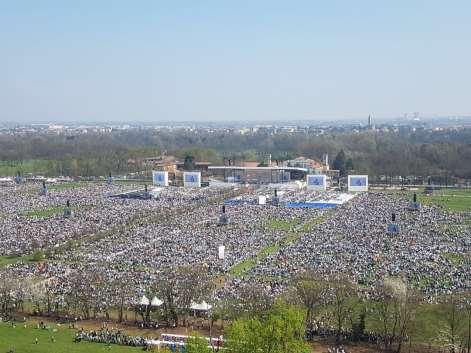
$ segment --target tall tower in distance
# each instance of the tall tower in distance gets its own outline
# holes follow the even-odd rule
[[[368,129],[371,130],[375,130],[375,127],[373,123],[371,113],[368,117]]]
[[[323,156],[324,169],[324,173],[326,171],[329,171],[329,158],[327,153],[326,152]]]

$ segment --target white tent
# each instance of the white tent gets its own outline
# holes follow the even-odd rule
[[[156,297],[154,296],[151,302],[151,306],[157,307],[162,305],[163,303],[163,301],[162,301]]]
[[[208,311],[212,309],[212,305],[209,304],[204,301],[201,303],[196,303],[192,302],[190,309],[198,311]]]
[[[139,302],[139,305],[143,305],[146,306],[150,304],[150,302],[148,298],[147,298],[144,294]]]

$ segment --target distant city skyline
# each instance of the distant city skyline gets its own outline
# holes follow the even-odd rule
[[[471,35],[471,3],[464,1],[400,1],[388,2],[366,1],[246,1],[184,1],[180,2],[144,1],[139,2],[86,0],[78,2],[18,0],[0,2],[0,122],[82,122],[257,121],[320,121],[349,120],[366,121],[371,113],[373,122],[419,112],[422,117],[471,115],[469,96],[471,49],[469,42]]]

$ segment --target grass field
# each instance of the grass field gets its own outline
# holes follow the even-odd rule
[[[61,190],[72,189],[82,187],[87,185],[88,183],[84,181],[73,181],[69,182],[65,182],[54,184],[50,184],[47,186],[48,190]]]
[[[420,195],[419,201],[425,204],[434,204],[442,207],[448,211],[453,212],[464,212],[471,211],[471,189],[444,189],[435,191],[432,195]]]
[[[7,265],[22,262],[33,262],[33,256],[31,255],[27,255],[29,256],[0,256],[0,268],[1,268]]]
[[[295,227],[300,224],[300,220],[295,218],[296,219],[286,219],[288,220],[282,219],[270,219],[267,223],[266,225],[268,229],[272,230],[289,231],[291,230]]]
[[[25,173],[44,173],[48,170],[50,161],[45,160],[28,160],[24,161],[0,161],[0,176],[15,176],[19,170],[22,174]]]
[[[74,343],[75,330],[70,329],[51,324],[51,329],[37,329],[34,322],[28,321],[25,328],[22,324],[18,324],[14,327],[8,323],[0,323],[0,352],[7,352],[10,350],[16,353],[83,353],[114,352],[121,353],[142,351],[142,348],[137,348],[113,345],[109,346],[102,344],[92,343],[86,342]],[[37,337],[39,344],[34,344]]]
[[[138,180],[132,179],[117,179],[113,180],[113,183],[120,184],[124,184],[124,185],[128,184],[139,185],[148,185],[148,186],[152,185],[153,181],[151,179],[147,180],[141,180],[143,179]]]

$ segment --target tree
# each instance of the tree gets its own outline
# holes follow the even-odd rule
[[[463,306],[465,310],[466,318],[466,325],[464,337],[464,340],[466,348],[466,353],[470,353],[471,351],[471,292],[467,292],[463,294],[461,301],[461,306]]]
[[[118,313],[118,322],[123,322],[124,318],[124,311],[126,307],[126,303],[130,302],[134,294],[134,288],[132,282],[128,281],[123,278],[119,278],[109,281],[109,290],[111,295],[114,299],[114,303],[117,307]]]
[[[418,299],[416,295],[408,286],[404,280],[397,278],[388,278],[375,288],[376,291],[375,296],[377,300],[371,309],[379,321],[383,352],[393,352],[398,353],[402,350],[402,345],[410,335],[415,316],[415,312],[417,305]]]
[[[339,153],[336,156],[333,162],[333,167],[335,170],[339,170],[339,172],[340,176],[345,176],[346,174],[346,157],[345,153],[343,149],[341,149]]]
[[[357,320],[353,322],[352,323],[352,330],[353,340],[356,341],[360,341],[364,333],[366,325],[366,312],[364,307],[361,309],[363,309],[358,316]]]
[[[18,308],[18,295],[21,290],[21,281],[15,278],[10,277],[5,274],[0,274],[0,316],[8,317],[14,313]]]
[[[233,324],[229,331],[229,337],[227,341],[227,350],[231,353],[251,353],[255,352],[264,353],[306,353],[310,352],[310,348],[304,341],[304,334],[305,330],[304,321],[304,312],[295,307],[286,304],[282,302],[277,302],[272,309],[263,315],[249,318],[236,320]]]
[[[194,157],[191,155],[186,155],[184,159],[184,169],[188,171],[194,170],[195,168]]]
[[[345,164],[345,167],[346,171],[349,171],[354,169],[353,161],[352,158],[348,158]]]
[[[197,334],[193,334],[192,336],[188,338],[187,344],[187,348],[186,352],[189,353],[211,353],[212,349],[207,346],[209,345],[208,341]]]
[[[471,314],[470,299],[466,297],[466,294],[451,293],[447,294],[441,306],[442,312],[442,316],[444,320],[444,326],[440,331],[437,341],[440,345],[451,353],[465,352],[465,348],[469,353],[470,347],[470,341],[469,343],[471,321],[469,315]],[[465,316],[467,316],[467,325],[465,325]]]
[[[260,315],[268,311],[272,307],[273,303],[273,298],[267,294],[267,293],[261,285],[254,283],[250,283],[238,289],[237,295],[239,299],[234,311],[235,316],[242,314],[255,315]]]
[[[168,321],[172,321],[178,326],[179,316],[183,316],[185,325],[190,311],[191,302],[198,302],[208,298],[214,288],[214,284],[209,277],[208,269],[202,266],[186,266],[175,270],[169,271],[150,290],[163,300],[163,307],[164,315]]]
[[[306,324],[312,324],[314,319],[315,312],[318,307],[323,304],[326,292],[327,286],[326,282],[319,276],[311,272],[305,272],[298,277],[295,283],[296,294],[304,306],[307,311],[306,318]]]
[[[336,344],[340,343],[341,333],[347,319],[352,312],[353,308],[352,300],[356,294],[353,284],[345,277],[337,275],[329,279],[327,298],[329,302],[333,307],[333,314],[335,322],[336,332]]]

